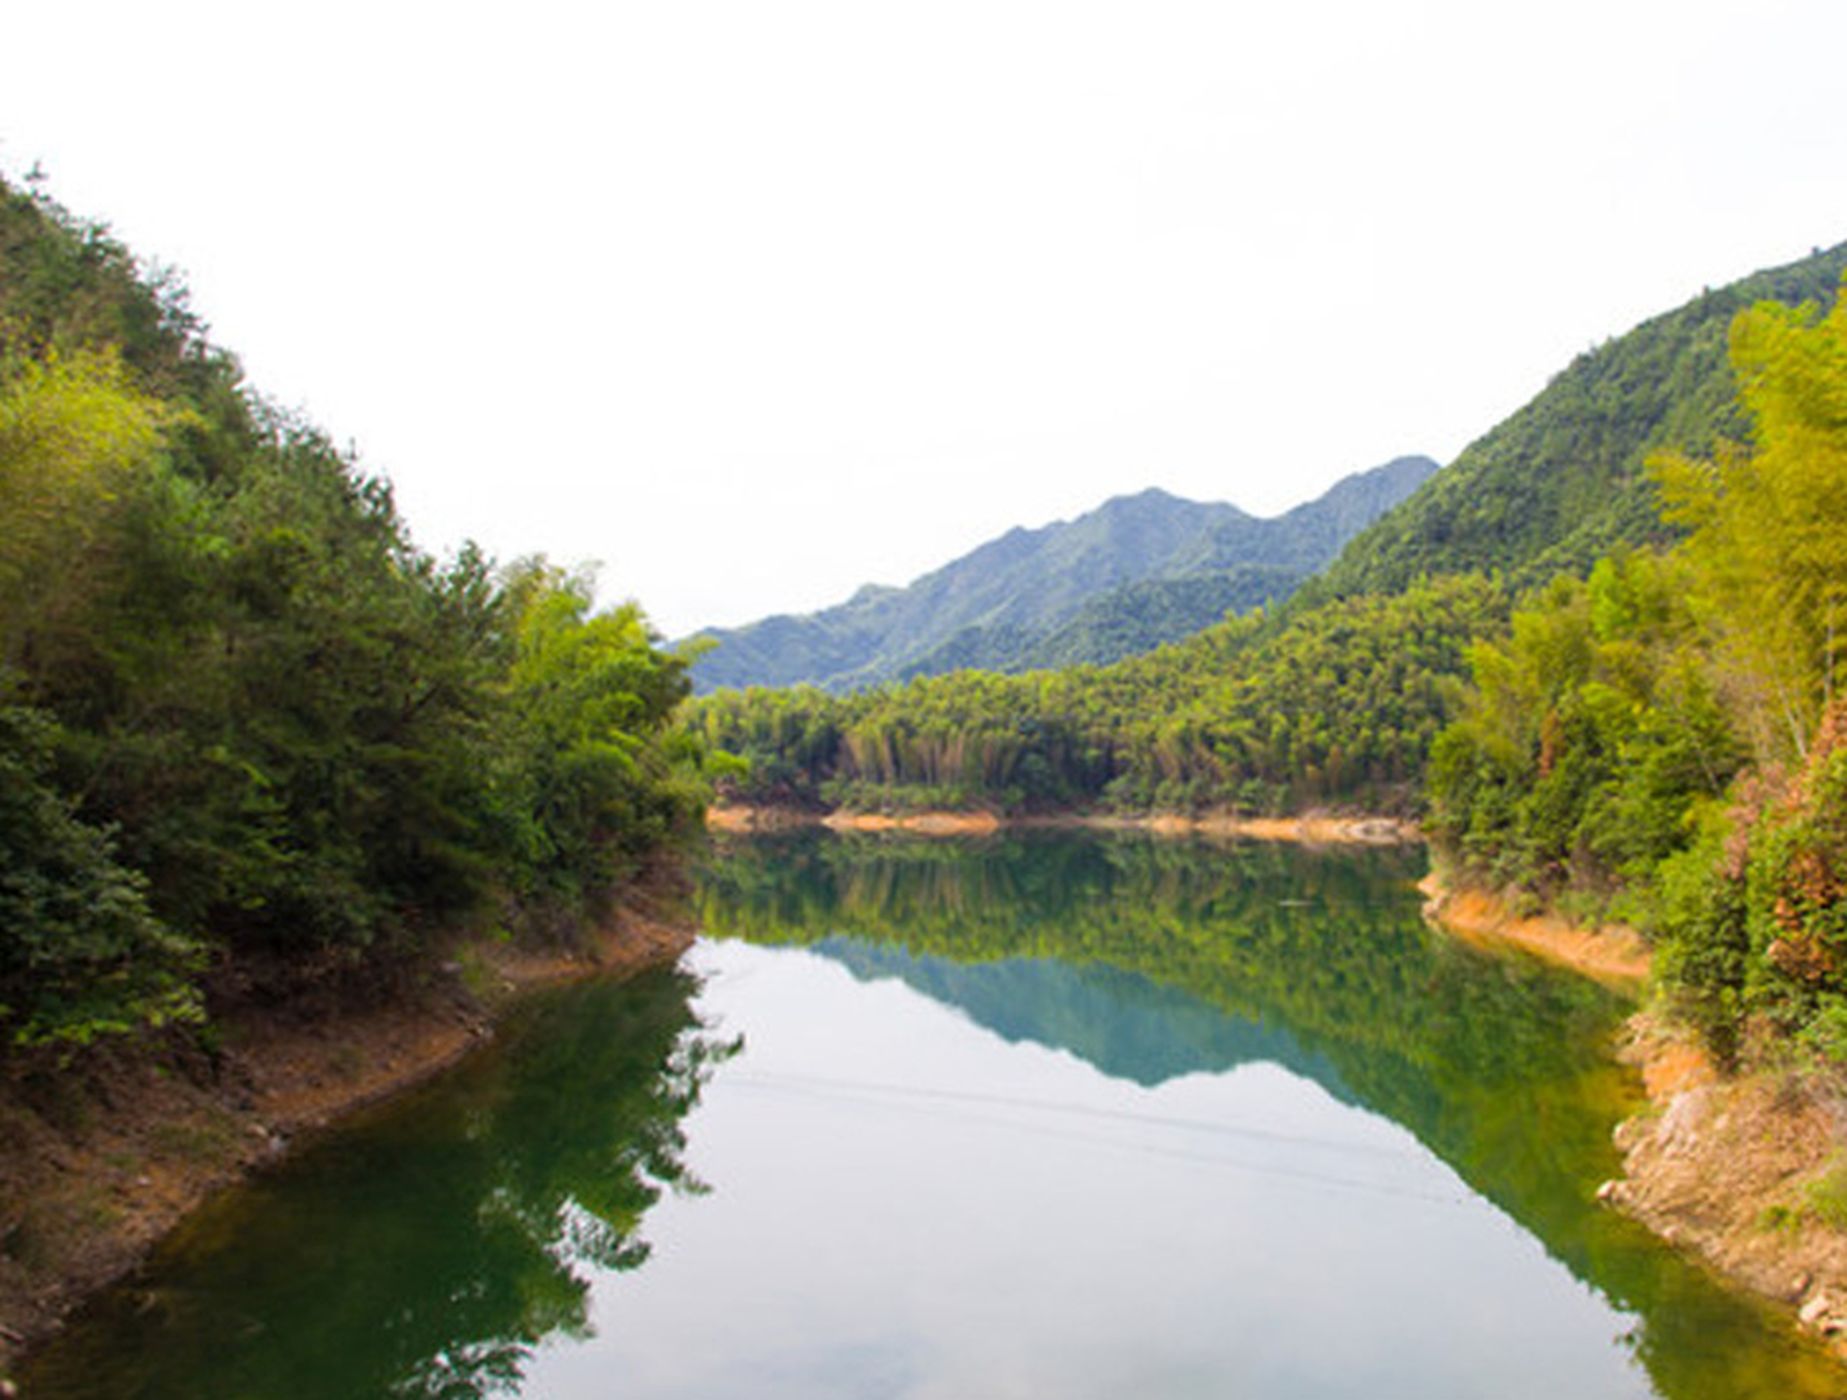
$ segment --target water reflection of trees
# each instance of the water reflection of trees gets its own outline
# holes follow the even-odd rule
[[[1596,986],[1485,960],[1426,931],[1412,884],[1423,869],[1422,852],[1403,848],[1304,850],[1266,843],[1207,846],[1164,840],[1029,834],[973,843],[826,839],[804,834],[773,843],[737,843],[720,850],[701,884],[700,914],[707,931],[765,942],[807,942],[840,931],[963,962],[1029,957],[1108,964],[1187,991],[1228,1013],[1306,1033],[1320,1032],[1412,1064],[1466,1066],[1471,1081],[1522,1082],[1563,1069],[1607,1067],[1601,1035],[1612,1024],[1619,1004]]]
[[[701,884],[701,915],[708,932],[766,942],[810,943],[843,935],[965,965],[1009,960],[1010,1025],[1029,1015],[1035,982],[1018,959],[1115,968],[1182,992],[1226,1015],[1281,1033],[1291,1069],[1402,1124],[1616,1307],[1643,1316],[1629,1343],[1664,1395],[1686,1400],[1837,1395],[1840,1372],[1793,1345],[1763,1310],[1726,1292],[1622,1218],[1593,1204],[1596,1184],[1621,1170],[1609,1130],[1639,1103],[1634,1077],[1613,1062],[1609,1049],[1625,1004],[1597,985],[1518,959],[1491,958],[1427,930],[1412,883],[1424,868],[1419,850],[1306,850],[1256,842],[1216,846],[1143,838],[1021,833],[971,843],[798,835],[720,845]],[[1069,979],[1036,979],[1061,1004],[1039,1019],[1060,1047],[1078,1052],[1111,1037],[1069,1034]],[[912,977],[940,992],[962,984],[955,976]]]
[[[641,1222],[663,1193],[703,1190],[685,1168],[682,1125],[715,1061],[731,1051],[704,1034],[689,1005],[696,984],[686,975],[661,973],[628,984],[573,988],[550,998],[510,1028],[507,1043],[415,1098],[304,1157],[289,1170],[209,1212],[160,1259],[144,1283],[107,1301],[104,1313],[47,1356],[27,1387],[33,1396],[100,1395],[427,1396],[453,1400],[515,1391],[534,1347],[545,1337],[586,1335],[591,1272],[634,1269],[649,1257]]]

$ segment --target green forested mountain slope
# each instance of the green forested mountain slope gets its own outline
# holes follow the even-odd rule
[[[1736,413],[1734,379],[1727,360],[1728,329],[1739,311],[1759,301],[1831,303],[1847,262],[1847,243],[1788,265],[1759,272],[1701,296],[1577,357],[1531,402],[1477,440],[1408,500],[1362,532],[1307,591],[1311,598],[1400,589],[1421,574],[1502,570],[1518,588],[1565,571],[1583,574],[1595,559],[1618,546],[1659,540],[1664,533],[1642,468],[1648,453],[1665,448],[1704,454],[1718,438],[1742,440],[1747,429]]]
[[[1346,540],[1412,491],[1436,469],[1428,458],[1406,457],[1345,479],[1321,498],[1273,519],[1255,518],[1229,505],[1193,503],[1156,490],[1114,499],[1082,517],[1033,530],[1015,529],[902,589],[867,586],[846,603],[811,615],[772,617],[746,627],[700,634],[718,643],[693,672],[698,687],[811,683],[843,691],[889,679],[970,667],[1004,670],[1069,661],[1109,661],[1186,635],[1234,610],[1284,595],[1300,580],[1332,559]],[[1200,580],[1179,589],[1114,593],[1155,581]]]
[[[311,426],[274,409],[244,383],[235,359],[208,342],[175,283],[145,277],[126,248],[33,192],[0,184],[0,1069],[45,1043],[61,1047],[202,1015],[210,993],[271,992],[437,954],[465,929],[492,929],[563,941],[602,918],[615,887],[661,844],[691,830],[703,798],[694,755],[669,720],[689,684],[633,604],[596,615],[588,580],[535,560],[501,570],[472,548],[438,561],[412,542],[387,488]]]
[[[1117,587],[1085,601],[1070,618],[1047,633],[1012,624],[967,627],[931,651],[901,667],[901,680],[967,669],[1014,672],[1083,664],[1107,664],[1194,634],[1233,613],[1243,613],[1291,595],[1307,575],[1290,565],[1252,565],[1190,573],[1177,578],[1145,579]]]
[[[1116,663],[1003,678],[968,670],[835,701],[812,689],[711,696],[691,716],[704,738],[752,760],[751,776],[733,788],[745,800],[899,806],[938,802],[1011,810],[1093,806],[1138,810],[1226,805],[1267,812],[1323,802],[1413,808],[1419,804],[1433,736],[1457,707],[1471,642],[1504,637],[1509,614],[1532,585],[1561,574],[1582,576],[1612,548],[1643,545],[1677,528],[1661,518],[1643,463],[1657,450],[1701,451],[1718,437],[1746,441],[1752,425],[1736,405],[1727,348],[1738,309],[1759,301],[1830,304],[1847,258],[1847,244],[1788,267],[1754,275],[1650,322],[1572,363],[1544,392],[1354,540],[1333,566],[1266,614],[1215,624],[1178,645]],[[1781,607],[1779,626],[1820,606]],[[1838,559],[1810,572],[1820,580],[1839,579]],[[1547,720],[1543,706],[1527,717],[1537,734]]]
[[[1671,549],[1627,551],[1599,561],[1585,579],[1561,577],[1523,601],[1504,637],[1476,644],[1458,716],[1432,747],[1429,771],[1430,826],[1443,858],[1470,879],[1561,905],[1581,917],[1617,912],[1653,938],[1663,1005],[1700,1030],[1720,1056],[1790,1068],[1790,1055],[1807,1055],[1838,1082],[1847,1061],[1847,698],[1842,685],[1847,648],[1847,304],[1837,298],[1830,312],[1760,302],[1738,317],[1729,330],[1730,355],[1750,442],[1703,459],[1667,452],[1649,463],[1668,516],[1685,534]]]
[[[1253,564],[1131,583],[1092,599],[1056,630],[1032,642],[1013,669],[1028,670],[1084,664],[1106,664],[1194,634],[1233,613],[1244,613],[1289,596],[1304,581],[1304,572],[1286,566]]]

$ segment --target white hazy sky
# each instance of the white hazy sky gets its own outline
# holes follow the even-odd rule
[[[302,409],[391,480],[418,539],[439,552],[470,536],[499,554],[602,561],[605,597],[638,596],[668,634],[836,601],[867,580],[902,583],[1014,524],[1043,524],[1150,485],[1272,514],[1396,453],[1426,451],[1444,461],[1530,396],[1575,353],[1700,290],[1847,238],[1847,119],[1840,73],[1847,19],[1841,0],[1647,3],[1158,3],[621,2],[616,3],[91,3],[8,7],[0,95],[0,165],[16,176],[38,160],[59,200],[187,276],[197,308],[271,398]]]

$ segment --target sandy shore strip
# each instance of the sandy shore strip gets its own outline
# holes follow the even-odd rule
[[[1008,829],[1079,829],[1141,831],[1157,835],[1294,842],[1313,845],[1387,845],[1420,842],[1423,836],[1415,824],[1395,817],[1314,812],[1292,817],[1262,818],[1210,812],[1196,816],[1167,813],[1125,815],[1081,813],[1010,817],[984,811],[930,810],[895,814],[843,810],[816,812],[739,804],[708,808],[707,829],[726,834],[764,833],[818,826],[841,832],[898,832],[943,836],[985,835]]]

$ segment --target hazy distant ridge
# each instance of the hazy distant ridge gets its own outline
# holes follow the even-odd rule
[[[700,633],[718,644],[693,672],[699,688],[812,683],[839,691],[910,675],[977,665],[997,669],[1115,659],[1189,634],[1233,611],[1287,595],[1300,581],[1329,563],[1349,539],[1416,489],[1437,470],[1428,457],[1407,456],[1345,478],[1320,498],[1272,519],[1256,518],[1228,504],[1190,502],[1157,489],[1112,499],[1085,515],[1032,530],[1016,528],[902,588],[865,586],[846,602],[813,614],[776,616],[736,629],[713,629]]]

